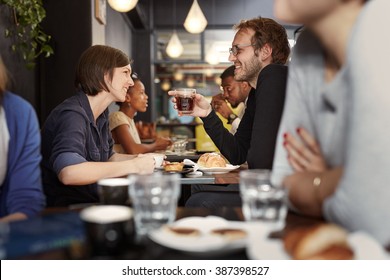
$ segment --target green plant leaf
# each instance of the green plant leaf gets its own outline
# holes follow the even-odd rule
[[[35,64],[35,59],[40,55],[44,55],[44,57],[49,57],[55,52],[49,44],[51,36],[45,33],[40,25],[42,21],[46,16],[46,12],[42,4],[42,0],[0,0],[0,4],[4,4],[10,7],[15,13],[15,25],[13,29],[6,29],[4,35],[6,37],[16,42],[11,45],[12,50],[20,53],[26,63],[26,67],[30,69],[34,68]]]

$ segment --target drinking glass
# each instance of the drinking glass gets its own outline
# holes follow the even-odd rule
[[[252,169],[250,170],[245,170],[240,172],[240,193],[242,200],[244,217],[248,221],[259,221],[266,222],[273,225],[275,227],[282,227],[284,224],[287,212],[287,190],[281,187],[276,187],[271,184],[270,179],[271,171],[264,169]]]
[[[193,112],[195,95],[196,93],[196,89],[192,88],[179,88],[174,90],[175,92],[176,103],[178,111],[182,113],[183,114],[190,114]]]
[[[171,223],[175,220],[177,204],[180,194],[181,187],[179,174],[163,174],[160,172],[156,172],[150,175],[129,175],[132,180],[129,188],[129,192],[133,202],[134,219],[137,235],[142,236],[146,235],[147,233],[160,227],[164,224]]]

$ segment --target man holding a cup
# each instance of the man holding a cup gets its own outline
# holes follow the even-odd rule
[[[190,115],[201,117],[206,131],[224,156],[233,164],[242,164],[247,161],[249,169],[271,169],[272,167],[276,139],[284,104],[287,75],[286,63],[290,53],[290,49],[286,32],[283,26],[271,19],[258,17],[250,20],[243,20],[234,27],[237,31],[229,51],[230,53],[229,60],[235,64],[234,79],[238,81],[247,81],[253,89],[249,94],[246,111],[234,136],[224,127],[222,122],[204,96],[196,93],[193,111]],[[205,206],[211,208],[226,206],[241,206],[241,200],[238,194],[238,186],[233,186],[233,192],[204,193],[200,192],[192,195],[186,205],[191,206]],[[174,96],[174,90],[167,93]],[[218,188],[223,191],[226,187],[222,186]],[[177,103],[174,97],[173,102]]]

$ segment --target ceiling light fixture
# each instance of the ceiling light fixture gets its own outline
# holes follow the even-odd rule
[[[182,43],[181,43],[177,34],[176,31],[174,31],[168,43],[166,50],[167,54],[172,58],[175,58],[180,57],[183,52],[184,49]]]
[[[172,58],[177,58],[181,56],[184,50],[182,43],[180,41],[175,29],[176,19],[176,0],[174,0],[173,3],[173,20],[174,30],[172,35],[167,45],[166,50],[167,55]]]
[[[164,80],[161,85],[161,89],[164,91],[168,91],[171,87],[171,84],[168,79],[164,79]]]
[[[194,0],[194,1],[185,20],[184,25],[185,29],[190,33],[197,34],[203,32],[206,27],[208,22],[203,13],[197,1],[198,0]]]
[[[216,49],[215,43],[214,43],[213,43],[207,52],[205,59],[205,61],[211,65],[215,65],[219,64],[220,60],[219,54]],[[213,0],[212,5],[212,16],[211,20],[213,25],[212,24],[212,28],[214,25],[214,21],[215,1]],[[213,42],[215,41],[215,30],[211,30],[211,38]]]
[[[127,12],[134,8],[137,5],[138,1],[139,0],[108,0],[109,5],[115,10],[119,12]]]
[[[210,64],[211,65],[215,65],[219,64],[220,60],[220,58],[219,54],[216,50],[213,44],[208,51],[207,54],[205,58],[206,62]]]

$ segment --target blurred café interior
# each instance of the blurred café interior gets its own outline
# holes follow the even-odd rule
[[[230,66],[229,55],[237,57],[239,48],[255,46],[255,43],[231,45],[235,34],[233,26],[242,20],[261,17],[274,19],[286,29],[289,47],[283,30],[285,51],[292,49],[301,26],[282,23],[274,17],[274,0],[31,0],[31,7],[19,1],[0,0],[0,54],[9,74],[8,90],[21,96],[33,106],[41,128],[55,107],[75,94],[75,69],[80,57],[85,50],[95,45],[106,45],[122,51],[132,60],[131,68],[143,82],[148,98],[148,106],[146,112],[137,112],[134,118],[142,143],[152,143],[157,136],[171,138],[173,142],[184,138],[190,153],[167,153],[175,151],[163,149],[149,154],[150,174],[143,174],[142,158],[147,162],[146,156],[138,154],[125,162],[130,166],[131,160],[140,160],[141,164],[133,164],[138,171],[116,173],[126,159],[116,160],[116,168],[107,168],[111,173],[93,182],[84,173],[81,182],[61,183],[69,189],[79,185],[96,186],[93,190],[99,197],[99,203],[77,202],[66,207],[45,207],[38,217],[11,223],[11,231],[5,223],[0,222],[0,259],[83,259],[95,257],[93,250],[103,249],[103,258],[138,259],[292,259],[322,258],[327,259],[389,259],[389,247],[386,252],[372,237],[361,232],[348,233],[342,228],[326,223],[321,215],[305,216],[288,209],[288,190],[271,184],[269,168],[263,178],[258,174],[253,175],[248,157],[233,165],[223,159],[223,165],[208,166],[193,162],[204,156],[221,156],[205,130],[199,117],[179,116],[167,91],[179,88],[194,88],[208,100],[221,92],[221,73]],[[186,202],[198,185],[209,187],[233,186],[238,198],[243,200],[242,207],[187,207]],[[307,225],[314,232],[330,238],[311,239],[314,248],[327,249],[334,244],[343,256],[295,255],[288,248],[291,239],[285,238],[291,230]],[[127,212],[122,220],[105,222],[79,213],[97,206],[113,206],[101,200],[105,197],[103,179],[120,179],[107,182],[107,196],[115,196],[113,189],[121,190],[119,205]],[[138,231],[128,225],[152,223],[158,219],[158,228],[149,231],[148,240],[135,241]],[[34,20],[40,21],[40,28],[33,34],[40,43],[41,53],[36,53],[35,45],[25,46],[25,28],[35,30]],[[156,180],[148,185],[159,189],[150,195],[146,187],[136,191],[135,180]],[[166,167],[169,155],[182,167],[172,175]],[[307,181],[317,195],[321,180],[320,176],[316,176]],[[136,210],[137,203],[155,203],[169,210],[148,205],[147,211]],[[106,137],[105,146],[95,153],[111,151],[111,137]],[[211,238],[209,243],[198,243],[197,238],[205,232]],[[159,218],[141,217],[143,212],[158,212]],[[200,21],[199,28],[192,29],[190,18]],[[118,104],[112,103],[108,108],[110,113],[118,110]],[[84,159],[79,163],[65,165],[55,176],[67,167],[85,163]],[[85,248],[86,238],[97,242]],[[116,156],[134,156],[112,153],[105,162]],[[188,242],[177,235],[191,235]],[[166,182],[159,176],[171,177],[173,181]],[[175,221],[177,227],[162,227]],[[131,3],[123,10],[119,3]],[[258,218],[264,224],[250,224]],[[127,86],[120,89],[125,96],[128,90]],[[269,197],[261,196],[263,192],[274,195]],[[339,177],[343,170],[335,168]],[[267,217],[267,210],[271,211],[272,218]],[[114,238],[105,234],[115,232]],[[112,244],[115,251],[107,251]],[[283,63],[289,60],[289,51]],[[229,129],[226,118],[223,125]],[[302,230],[298,235],[306,237]],[[296,133],[303,132],[299,126]],[[97,176],[97,167],[92,173]],[[285,132],[283,142],[286,147]],[[63,180],[56,177],[52,181]],[[163,205],[162,201],[171,201]]]
[[[228,50],[234,35],[233,25],[245,18],[252,18],[258,16],[273,18],[273,0],[244,0],[240,1],[228,0],[199,0],[198,2],[206,20],[204,30],[197,30],[193,33],[188,32],[183,25],[193,3],[193,0],[146,0],[132,1],[135,5],[129,12],[119,12],[113,9],[109,3],[104,0],[70,0],[66,1],[42,0],[46,15],[41,25],[44,31],[50,38],[49,44],[53,51],[50,56],[40,55],[35,61],[35,67],[27,67],[19,52],[13,52],[11,47],[13,43],[11,38],[3,38],[0,42],[0,50],[5,64],[13,78],[9,88],[26,99],[35,107],[41,125],[52,109],[64,100],[74,94],[74,69],[80,55],[88,46],[99,44],[108,45],[122,50],[133,60],[132,68],[142,79],[149,99],[147,111],[136,115],[135,121],[141,121],[146,127],[148,123],[157,123],[157,133],[163,136],[188,135],[192,140],[192,148],[202,151],[212,151],[216,148],[201,126],[197,125],[200,121],[190,117],[178,118],[166,92],[171,89],[182,87],[195,87],[200,94],[211,96],[220,93],[220,74],[231,64],[228,60]],[[0,30],[1,34],[14,25],[13,11],[3,3],[0,7]],[[167,49],[169,41],[175,33],[182,47],[182,53],[170,55]],[[297,27],[286,25],[288,35],[293,43],[294,31]],[[115,104],[110,107],[110,111],[118,109]],[[143,135],[141,130],[141,138],[149,138],[147,134]]]

